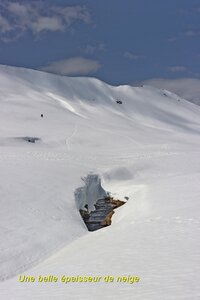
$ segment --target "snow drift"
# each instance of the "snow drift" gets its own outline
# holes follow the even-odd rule
[[[74,195],[75,193],[75,199],[77,204],[78,210],[82,209],[83,211],[86,205],[88,205],[88,210],[90,211],[95,210],[94,204],[95,204],[97,200],[106,197],[107,193],[106,192],[102,187],[101,184],[101,180],[97,174],[89,174],[89,175],[82,179],[84,183],[84,186],[76,189]]]

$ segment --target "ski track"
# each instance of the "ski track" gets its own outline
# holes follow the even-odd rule
[[[75,124],[74,129],[71,135],[67,138],[66,138],[65,142],[67,146],[69,152],[70,150],[70,143],[71,139],[75,136],[78,130],[77,128],[77,124],[76,126]]]

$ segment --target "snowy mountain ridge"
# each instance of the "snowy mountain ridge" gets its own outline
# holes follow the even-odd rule
[[[106,293],[116,299],[131,299],[134,293],[134,299],[166,299],[191,299],[198,300],[199,288],[192,279],[188,282],[190,276],[197,279],[199,275],[199,226],[200,166],[199,161],[200,107],[188,102],[174,94],[148,86],[138,87],[122,86],[114,87],[93,78],[70,78],[22,68],[0,66],[0,168],[1,172],[0,191],[1,206],[0,215],[0,259],[1,263],[0,274],[1,283],[0,296],[6,299],[63,299],[67,289],[73,299],[100,299]],[[103,188],[122,200],[128,196],[128,202],[116,211],[111,226],[94,233],[89,233],[77,209],[74,196],[76,189],[82,186],[81,178],[93,173],[101,177]],[[59,295],[56,286],[39,285],[30,291],[30,286],[19,284],[15,276],[23,272],[34,274],[82,274],[115,275],[137,273],[141,279],[141,284],[124,286],[116,283],[109,287],[103,284],[98,285],[98,295],[96,285],[59,285]],[[120,100],[122,104],[115,103]]]

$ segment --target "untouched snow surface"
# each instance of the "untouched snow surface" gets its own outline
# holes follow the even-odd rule
[[[20,68],[0,66],[0,168],[1,172],[0,189],[1,210],[0,215],[0,300],[29,300],[98,299],[179,300],[200,300],[200,250],[200,214],[200,108],[169,92],[150,87],[110,86],[94,78],[68,78]],[[83,185],[81,179],[89,174],[98,174],[101,178],[103,188],[113,194],[115,198],[129,197],[128,202],[114,213],[112,226],[92,233],[88,232],[79,214],[75,201],[74,191]],[[135,275],[140,277],[140,283],[106,283],[102,281],[98,283],[23,283],[18,281],[18,274],[23,274],[36,277],[40,275],[69,276],[121,276]],[[33,143],[28,142],[27,137],[39,138]],[[122,100],[122,105],[117,104],[115,100]]]

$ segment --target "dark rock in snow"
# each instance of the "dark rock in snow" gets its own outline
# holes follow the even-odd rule
[[[125,202],[119,200],[115,200],[111,197],[107,197],[102,199],[97,200],[96,204],[94,205],[96,209],[90,212],[81,209],[79,210],[82,217],[89,231],[94,231],[105,227],[111,225],[111,220],[112,216],[114,213],[114,209],[119,207],[123,205]]]

